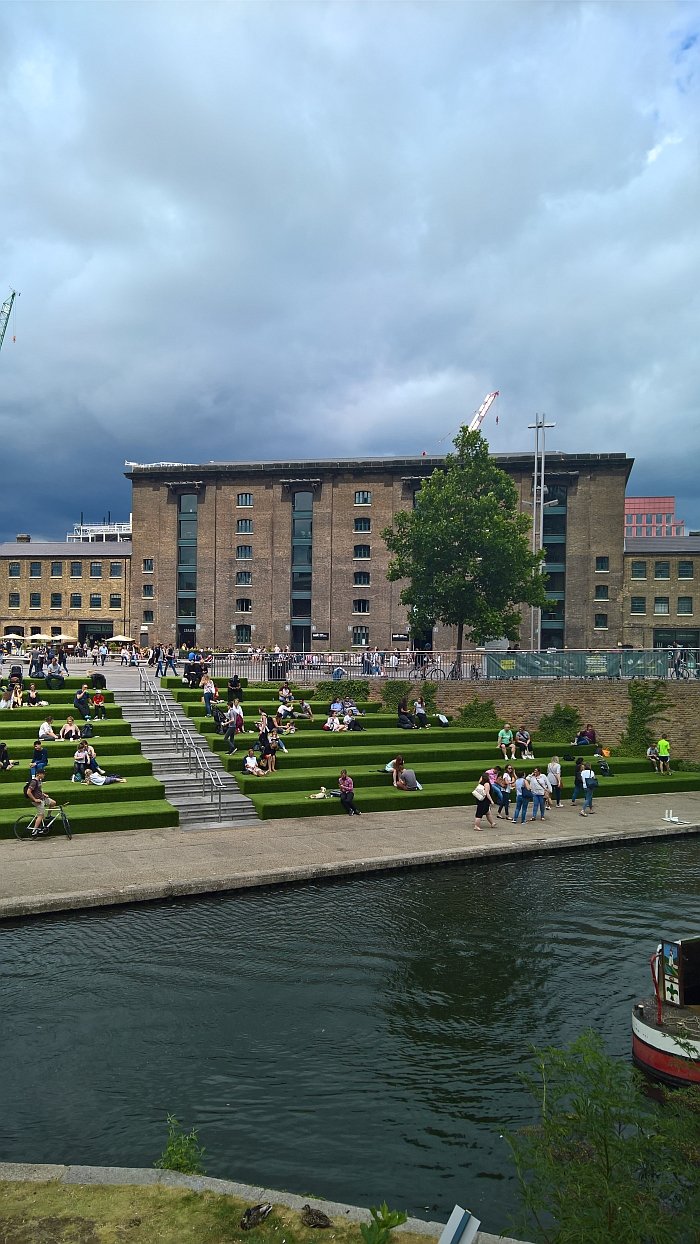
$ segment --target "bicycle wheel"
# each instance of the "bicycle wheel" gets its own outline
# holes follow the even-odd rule
[[[37,836],[32,833],[37,814],[27,812],[18,817],[14,825],[14,834],[18,840],[29,840]]]
[[[414,668],[408,672],[408,676],[409,680],[414,681],[424,679],[425,675],[422,669]]]
[[[428,680],[432,682],[440,682],[446,680],[446,672],[440,667],[436,666],[429,671],[427,675]]]
[[[72,838],[72,831],[68,817],[62,807],[59,810],[63,828],[66,836],[70,841]]]

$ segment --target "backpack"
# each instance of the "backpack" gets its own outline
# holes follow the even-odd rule
[[[445,727],[449,726],[449,721],[446,715],[441,713],[437,713],[436,715],[438,722],[441,727]]]
[[[84,739],[86,738],[90,738],[94,736],[94,730],[92,725],[90,721],[85,721],[80,730],[80,737]]]
[[[612,774],[609,763],[606,759],[600,759],[599,766],[600,772],[602,776],[612,776]]]

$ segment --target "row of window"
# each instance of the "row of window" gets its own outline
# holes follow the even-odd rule
[[[306,599],[298,601],[292,599],[292,612],[293,616],[305,617],[310,615],[310,601]],[[356,614],[365,614],[370,612],[370,601],[366,598],[354,598],[353,603],[352,612]],[[251,598],[244,597],[235,599],[235,608],[236,612],[248,613],[252,612],[253,605]],[[302,607],[295,609],[297,605]]]
[[[677,576],[679,580],[692,580],[694,576],[694,562],[689,559],[678,561]],[[631,560],[631,579],[636,580],[645,580],[647,576],[647,560]],[[656,560],[654,564],[654,579],[661,580],[667,580],[671,577],[669,560]]]
[[[354,495],[354,505],[367,505],[371,504],[372,491],[364,490],[357,490]],[[237,507],[242,508],[253,507],[253,493],[237,493]]]
[[[628,525],[625,532],[626,536],[683,536],[683,526],[675,526],[637,527]]]
[[[352,628],[352,646],[363,647],[369,645],[369,626],[357,625]],[[235,640],[236,644],[246,644],[252,641],[253,628],[251,624],[237,624],[235,630]],[[148,619],[144,613],[144,621],[153,621],[152,614]]]
[[[29,578],[42,578],[44,564],[39,561],[29,561]],[[49,562],[49,571],[50,577],[62,577],[64,572],[64,562],[59,560]],[[103,578],[103,563],[99,561],[90,561],[89,566],[89,578]],[[109,566],[109,578],[121,578],[123,574],[123,561],[110,561]],[[70,577],[78,578],[83,576],[83,561],[72,561],[69,563],[70,569]],[[9,561],[8,566],[8,575],[14,578],[21,577],[21,568],[23,563],[19,561]]]
[[[69,609],[79,609],[83,607],[83,598],[81,593],[70,593],[69,598]],[[50,593],[50,609],[56,609],[63,608],[63,592]],[[42,593],[32,591],[29,595],[29,608],[42,608]],[[110,593],[109,598],[109,609],[122,607],[122,593]],[[89,597],[89,608],[102,608],[102,593],[92,593]],[[20,592],[10,592],[8,598],[9,608],[20,608]]]
[[[692,596],[679,596],[677,600],[676,613],[682,615],[692,615],[694,611]],[[656,596],[654,600],[653,613],[659,615],[668,615],[670,611],[670,598],[665,596]],[[631,614],[647,614],[647,598],[643,596],[631,596],[630,610]]]
[[[358,560],[367,560],[371,558],[371,546],[364,544],[353,546],[353,559]],[[236,560],[252,560],[253,556],[253,547],[250,545],[237,545],[235,554]],[[295,556],[293,560],[295,564],[300,564],[305,561],[310,562],[310,557],[305,559],[301,556]],[[299,549],[294,551],[298,553]]]
[[[628,512],[625,516],[625,521],[627,525],[635,524],[654,523],[660,524],[663,523],[671,523],[675,520],[673,514],[663,514],[639,513],[633,514]]]

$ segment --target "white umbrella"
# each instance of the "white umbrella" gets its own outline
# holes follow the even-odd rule
[[[78,642],[77,636],[65,633],[60,633],[59,635],[51,637],[54,639],[63,642],[69,642],[74,643]]]
[[[108,642],[117,642],[121,643],[125,642],[129,643],[132,642],[132,637],[124,635],[115,635],[108,637]]]
[[[7,640],[7,639],[16,640],[22,640],[26,637],[17,633],[8,633],[4,635],[3,634],[2,639]]]
[[[39,642],[43,642],[48,641],[55,637],[42,633],[32,634],[29,638],[29,643]]]

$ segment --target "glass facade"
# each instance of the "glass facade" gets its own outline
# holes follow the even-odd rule
[[[311,646],[312,623],[311,612],[313,562],[313,491],[304,489],[294,492],[292,500],[292,565],[290,595],[291,637],[291,648],[296,651],[308,651]]]
[[[546,504],[543,514],[543,546],[545,550],[544,569],[547,575],[546,589],[549,603],[547,608],[542,610],[540,646],[544,649],[551,647],[564,649],[564,637],[566,585],[567,486],[563,484],[547,484]]]
[[[197,540],[198,500],[196,493],[181,493],[178,499],[178,572],[177,617],[176,628],[178,645],[194,645],[196,637]],[[184,582],[191,586],[186,588],[179,585]]]

